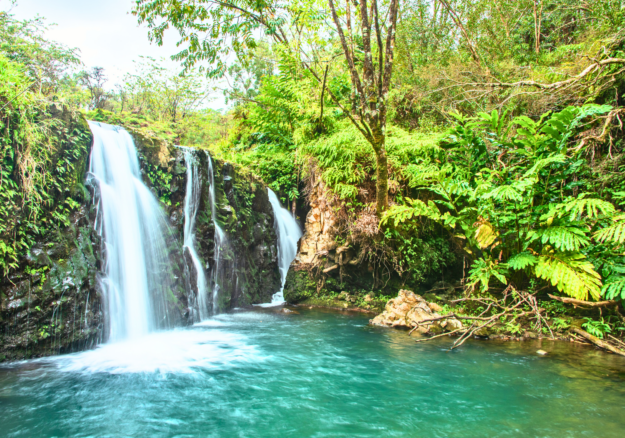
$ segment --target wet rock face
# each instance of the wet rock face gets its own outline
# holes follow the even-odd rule
[[[209,157],[206,151],[197,149],[193,153],[200,181],[201,193],[195,227],[195,249],[200,259],[211,294],[216,280],[219,286],[218,311],[271,301],[272,295],[280,290],[280,277],[277,256],[277,236],[274,229],[274,218],[266,187],[252,176],[241,172],[236,166],[213,159],[216,217],[212,217],[210,190]],[[164,206],[176,239],[171,246],[179,245],[181,249],[184,238],[184,206],[186,193],[187,175],[184,151],[178,148],[170,148],[168,157],[160,157],[160,164],[155,168],[156,161],[148,157],[149,150],[144,158],[140,158],[145,181],[154,185],[159,196],[169,204]],[[173,256],[172,263],[180,279],[175,294],[181,302],[187,303],[192,307],[197,301],[197,274],[188,254],[181,253],[179,257]],[[215,245],[215,220],[226,234],[227,241],[218,252]],[[162,185],[154,175],[165,173],[171,175],[171,180]],[[137,142],[139,153],[144,154],[141,143]],[[185,276],[189,277],[187,282],[182,281]],[[177,254],[174,247],[172,253]]]
[[[92,347],[102,340],[104,329],[104,320],[99,282],[100,270],[102,263],[100,256],[100,239],[93,227],[94,208],[85,204],[71,216],[71,225],[46,239],[32,248],[16,273],[3,280],[0,295],[0,360],[17,360],[82,350]]]
[[[384,312],[370,321],[371,325],[402,328],[416,328],[415,332],[424,334],[429,333],[440,333],[444,331],[449,331],[462,328],[462,324],[459,320],[452,318],[442,321],[426,321],[442,316],[438,313],[443,309],[434,303],[429,303],[419,295],[407,290],[400,290],[397,297],[388,301]]]
[[[281,284],[278,263],[278,237],[274,228],[274,214],[269,200],[266,186],[250,175],[242,173],[234,166],[214,160],[217,209],[217,222],[221,224],[229,240],[219,264],[220,274],[220,310],[270,302],[273,295],[280,290]],[[210,238],[210,230],[206,230],[204,236]],[[213,259],[213,266],[217,265]]]

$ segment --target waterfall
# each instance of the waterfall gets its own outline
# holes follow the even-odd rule
[[[278,260],[281,279],[281,289],[273,296],[271,305],[279,305],[284,303],[283,291],[288,271],[291,264],[297,254],[297,245],[299,240],[302,236],[302,232],[299,226],[289,211],[281,206],[278,198],[272,190],[268,189],[269,200],[272,206],[275,218],[274,225],[278,239]]]
[[[169,231],[166,220],[156,198],[142,182],[136,149],[131,136],[122,128],[101,123],[89,122],[94,139],[90,165],[90,180],[99,186],[98,227],[103,237],[106,265],[104,269],[106,277],[102,280],[108,327],[108,340],[115,341],[141,337],[158,328],[168,325],[167,309],[164,298],[170,291],[170,271],[165,236]]]
[[[194,157],[193,150],[189,148],[183,148],[187,172],[186,190],[184,208],[184,238],[183,247],[185,259],[189,258],[191,263],[187,263],[190,279],[192,282],[195,273],[195,281],[197,289],[197,301],[199,312],[199,319],[203,320],[209,317],[209,302],[207,281],[202,263],[195,249],[195,224],[201,198],[201,186],[196,161]]]
[[[216,193],[214,176],[214,172],[211,155],[207,152],[208,168],[208,174],[210,186],[209,188],[210,198],[211,217],[215,228],[214,243],[214,264],[212,272],[212,283],[213,287],[212,296],[212,301],[213,315],[219,311],[219,305],[218,300],[220,287],[219,282],[221,252],[228,245],[227,238],[223,230],[218,223],[216,209]]]

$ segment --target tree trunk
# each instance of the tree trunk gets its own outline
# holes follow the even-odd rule
[[[383,135],[376,141],[377,145],[374,147],[376,155],[376,212],[379,218],[382,214],[389,207],[388,194],[388,166],[387,155],[385,147],[385,138]]]

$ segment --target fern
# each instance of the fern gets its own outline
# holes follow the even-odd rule
[[[618,298],[625,301],[625,276],[617,274],[614,274],[607,278],[605,283],[602,289],[602,294],[606,299],[612,300]]]
[[[576,227],[556,226],[552,226],[547,228],[535,230],[528,233],[528,241],[531,242],[537,239],[540,239],[542,244],[551,244],[557,249],[563,251],[577,251],[581,248],[588,245],[590,241],[583,230]]]
[[[507,285],[507,280],[505,276],[508,274],[508,265],[504,263],[499,263],[495,260],[488,258],[489,259],[480,258],[474,262],[470,271],[469,282],[470,287],[474,287],[481,283],[481,292],[486,292],[489,288],[490,279],[494,277],[502,283]]]
[[[515,270],[522,270],[528,267],[532,267],[538,262],[538,258],[534,255],[527,252],[517,254],[509,259],[507,263],[509,267]]]
[[[428,201],[428,205],[419,200],[414,200],[407,198],[407,202],[411,205],[394,206],[384,214],[380,224],[381,226],[386,224],[391,220],[393,220],[395,226],[400,224],[415,217],[423,216],[436,221],[441,219],[440,211],[433,201]]]
[[[607,241],[618,244],[623,244],[625,241],[625,215],[618,215],[613,218],[614,224],[602,229],[597,231],[594,235],[596,240],[603,243]]]
[[[596,198],[586,198],[581,194],[578,198],[564,203],[557,204],[550,209],[549,212],[541,216],[541,220],[545,221],[549,224],[556,218],[561,218],[566,217],[570,222],[581,218],[585,214],[588,219],[598,219],[600,215],[610,215],[614,213],[615,209],[612,203]]]
[[[548,281],[560,291],[574,298],[582,300],[587,300],[589,295],[596,300],[600,298],[601,279],[600,275],[594,270],[593,264],[586,260],[584,255],[578,252],[568,253],[558,253],[548,252],[539,257],[535,270],[536,276]]]
[[[511,185],[504,185],[495,188],[489,192],[484,194],[483,197],[485,199],[494,199],[498,201],[519,201],[522,199],[522,195],[520,191],[516,188]]]
[[[549,157],[536,161],[530,169],[525,172],[524,177],[525,178],[535,175],[541,170],[551,164],[558,163],[565,163],[566,157],[562,154],[555,154]]]

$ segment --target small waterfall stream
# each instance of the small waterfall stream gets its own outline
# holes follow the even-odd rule
[[[210,186],[209,188],[210,198],[211,217],[215,228],[214,245],[214,264],[212,272],[212,304],[213,314],[219,313],[219,299],[220,281],[220,260],[222,255],[222,251],[226,248],[228,244],[227,237],[217,220],[216,203],[217,203],[213,163],[210,154],[206,151],[208,164],[208,174]]]
[[[189,266],[190,281],[194,280],[197,288],[197,303],[199,311],[199,319],[204,320],[210,316],[210,305],[208,293],[208,287],[204,268],[195,248],[195,224],[201,198],[201,182],[198,173],[198,168],[192,149],[183,147],[187,173],[186,190],[184,208],[184,237],[183,248],[185,257],[190,259],[192,266]]]
[[[170,289],[170,274],[165,236],[169,231],[167,223],[156,198],[142,182],[136,148],[131,136],[124,129],[101,123],[89,122],[94,139],[89,172],[91,181],[96,182],[99,189],[98,222],[97,227],[103,236],[106,265],[105,277],[102,281],[108,326],[108,341],[139,338],[160,327],[169,326],[165,297]]]
[[[297,254],[297,245],[299,240],[302,236],[302,232],[299,226],[289,211],[281,206],[279,199],[271,189],[268,189],[269,200],[272,206],[275,218],[274,227],[276,231],[278,239],[278,261],[281,278],[281,287],[280,291],[274,294],[271,305],[279,305],[284,303],[283,292],[287,274],[290,266]]]

